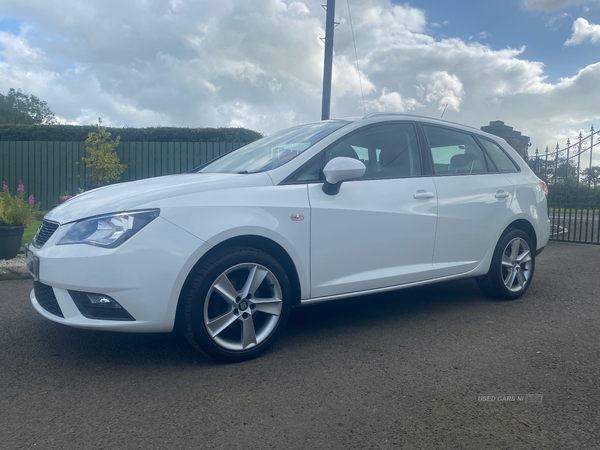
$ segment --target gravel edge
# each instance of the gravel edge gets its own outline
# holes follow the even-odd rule
[[[9,280],[16,280],[27,279],[31,278],[26,266],[24,254],[19,254],[15,258],[8,260],[0,260],[0,281]]]

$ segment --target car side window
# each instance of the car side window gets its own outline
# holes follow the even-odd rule
[[[373,179],[396,178],[418,176],[422,174],[420,155],[415,128],[412,123],[389,123],[382,125],[368,127],[359,130],[333,144],[307,164],[303,168],[287,181],[294,183],[323,181],[322,169],[327,162],[337,157],[347,157],[357,159],[364,163],[366,167],[365,175],[361,179]]]
[[[297,173],[289,180],[289,182],[296,183],[317,182],[322,179],[322,158],[313,159],[307,164]]]
[[[360,130],[341,140],[332,146],[325,150],[325,164],[335,157],[343,156],[358,159],[364,163],[367,169],[362,179],[372,179],[395,178],[418,176],[422,174],[419,150],[414,125],[410,123],[390,123],[382,125],[374,126]]]
[[[492,141],[485,138],[479,137],[479,139],[486,152],[498,170],[503,173],[511,173],[518,172],[519,169],[506,153],[505,154],[504,150]]]
[[[485,157],[482,149],[470,134],[462,132],[439,127],[424,125],[424,129],[430,146],[434,167],[434,172],[436,176],[443,176],[487,173],[487,167]]]

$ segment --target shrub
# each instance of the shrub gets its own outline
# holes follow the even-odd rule
[[[19,182],[16,195],[11,194],[6,183],[2,181],[2,190],[0,193],[0,226],[27,226],[36,219],[40,204],[36,202],[32,194],[26,200],[25,195],[25,189],[23,183]]]
[[[93,185],[100,186],[109,184],[114,181],[118,181],[127,166],[121,163],[116,151],[120,141],[119,135],[116,139],[111,139],[111,133],[107,131],[106,127],[102,125],[102,121],[100,117],[99,119],[96,132],[89,133],[85,143],[85,148],[90,156],[82,158],[88,172],[89,179]]]

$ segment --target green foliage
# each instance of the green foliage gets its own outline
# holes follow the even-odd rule
[[[116,151],[120,141],[120,135],[115,139],[111,139],[111,134],[102,124],[101,118],[99,118],[96,132],[89,133],[85,142],[86,150],[90,156],[82,158],[88,172],[89,179],[93,185],[99,186],[106,185],[119,180],[127,166],[121,163]]]
[[[12,108],[4,96],[0,93],[0,124],[33,124],[33,119],[26,114],[20,112]]]
[[[252,142],[263,137],[260,133],[242,128],[186,128],[164,127],[142,128],[130,128],[106,128],[113,135],[119,135],[122,141],[151,142],[240,142],[247,143]],[[25,125],[3,124],[0,119],[0,141],[71,141],[84,142],[90,132],[96,132],[96,126],[52,125]]]
[[[45,125],[57,123],[54,113],[51,111],[46,102],[41,100],[36,96],[20,89],[11,88],[6,95],[0,94],[0,123],[5,124],[32,124]]]
[[[16,194],[11,194],[6,183],[2,182],[2,191],[0,191],[0,226],[26,226],[36,220],[37,214],[40,204],[35,202],[32,194],[26,200],[25,195],[25,189],[22,182],[19,183]]]
[[[22,238],[22,242],[20,250],[21,253],[25,251],[25,247],[33,242],[34,237],[42,223],[42,221],[38,216],[38,219],[31,222],[24,231]]]
[[[593,166],[588,168],[587,168],[582,171],[583,181],[591,183],[594,187],[600,184],[600,166]]]
[[[588,189],[587,182],[580,182],[579,188],[570,180],[553,183],[548,185],[549,193],[548,203],[553,207],[566,207],[571,208],[586,207],[584,208],[593,207],[595,208],[600,207],[600,186],[591,187]]]

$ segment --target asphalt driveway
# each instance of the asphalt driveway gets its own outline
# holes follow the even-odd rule
[[[131,335],[70,329],[40,318],[28,302],[31,281],[0,281],[0,449],[168,448],[331,449],[403,448],[408,449],[597,449],[600,436],[600,246],[551,243],[538,260],[534,284],[524,298],[514,302],[491,301],[481,295],[472,279],[313,306],[294,311],[287,332],[270,352],[259,359],[234,365],[217,364],[196,352],[175,335]]]

